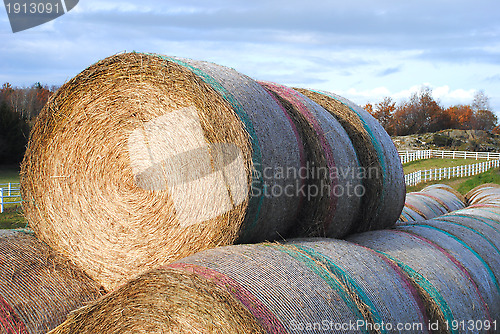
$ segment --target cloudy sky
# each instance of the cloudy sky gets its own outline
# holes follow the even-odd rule
[[[244,0],[169,0],[165,1],[151,0],[80,0],[79,4],[67,14],[51,22],[22,32],[12,33],[5,8],[0,8],[0,83],[9,82],[15,85],[30,85],[36,82],[60,85],[96,61],[116,53],[127,51],[144,51],[210,61],[231,67],[254,78],[296,86],[328,90],[344,96],[361,105],[367,102],[378,102],[387,95],[401,101],[423,85],[431,86],[435,98],[445,107],[455,104],[472,102],[474,91],[482,89],[490,99],[491,108],[500,115],[500,0],[352,0],[346,1]]]

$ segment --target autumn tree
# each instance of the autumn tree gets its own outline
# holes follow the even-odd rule
[[[432,98],[432,90],[428,87],[424,86],[419,92],[414,93],[408,101],[403,101],[396,109],[394,113],[394,133],[398,135],[405,135],[417,133],[431,132],[436,131],[444,127],[449,123],[449,119],[437,102]]]
[[[474,113],[470,105],[457,105],[446,108],[445,112],[448,116],[450,120],[450,124],[449,128],[460,129],[465,130],[472,129],[474,121]]]
[[[396,107],[396,102],[393,101],[391,97],[385,97],[383,100],[375,105],[375,109],[373,113],[375,117],[389,134],[394,134],[394,124],[393,120]]]
[[[365,110],[371,115],[374,116],[373,111],[373,105],[370,103],[368,103],[364,105],[363,108]]]

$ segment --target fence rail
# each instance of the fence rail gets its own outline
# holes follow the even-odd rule
[[[3,213],[6,205],[11,205],[23,203],[22,202],[20,191],[20,183],[7,183],[5,184],[0,184],[0,213]]]
[[[408,150],[404,151],[398,151],[400,157],[403,164],[414,161],[423,159],[438,158],[448,158],[477,159],[496,160],[500,159],[500,153],[494,152],[481,152],[459,151],[428,150]]]
[[[431,181],[436,180],[449,179],[455,177],[466,177],[471,176],[485,172],[492,168],[500,167],[500,160],[490,160],[483,162],[474,164],[457,166],[454,167],[438,168],[427,170],[421,170],[405,175],[405,182],[407,186],[413,186],[423,182]]]

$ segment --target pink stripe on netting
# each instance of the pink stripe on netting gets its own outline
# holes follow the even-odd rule
[[[413,194],[419,196],[424,196],[430,198],[434,200],[443,207],[448,212],[452,211],[451,210],[447,204],[442,200],[438,198],[435,196],[431,195],[427,193],[420,192],[418,193]]]
[[[370,248],[359,244],[352,243],[360,247],[361,247],[380,258],[399,276],[404,284],[404,286],[413,298],[417,305],[419,310],[419,314],[423,319],[422,324],[428,324],[430,320],[427,313],[424,303],[420,295],[417,290],[411,282],[407,275],[405,275],[402,269],[398,265],[382,254],[379,253]]]
[[[19,317],[8,303],[0,296],[0,328],[2,333],[11,334],[29,334],[25,326],[21,321]]]
[[[250,292],[237,282],[223,274],[209,268],[191,264],[181,263],[174,263],[167,266],[168,267],[180,269],[194,273],[211,280],[218,285],[224,288],[244,305],[254,316],[268,333],[275,334],[284,334],[288,333],[284,326],[278,318],[261,302]]]
[[[306,158],[303,143],[295,124],[288,113],[282,105],[276,98],[276,97],[269,93],[269,95],[277,104],[283,112],[285,116],[288,120],[296,137],[299,150],[300,161],[301,169],[306,167]],[[303,201],[305,197],[305,194],[300,196],[300,200],[296,212],[295,216],[297,216],[302,206]],[[305,183],[305,178],[299,177],[300,181],[300,185],[299,189],[301,189]],[[261,84],[263,83],[258,82]]]
[[[394,231],[395,233],[408,235],[430,245],[438,250],[443,254],[453,263],[457,266],[472,284],[480,300],[483,305],[484,312],[490,322],[494,322],[489,312],[489,308],[482,295],[476,283],[472,277],[463,264],[459,261],[446,250],[435,243],[423,237],[409,232],[401,231]]]
[[[500,208],[500,203],[499,205],[491,204],[473,204],[475,205],[471,205],[467,207],[466,208],[466,209],[471,208],[479,208],[483,207],[488,208]]]
[[[297,109],[307,120],[312,126],[318,136],[322,148],[325,155],[325,159],[327,163],[329,171],[328,177],[332,184],[330,191],[330,200],[329,217],[333,217],[336,211],[337,199],[335,195],[335,187],[337,184],[337,177],[335,176],[336,166],[333,154],[333,150],[325,136],[325,132],[323,130],[316,117],[312,114],[307,106],[303,102],[303,98],[293,89],[283,86],[271,83],[261,83],[268,87],[293,104]],[[325,221],[325,231],[328,230],[329,224],[332,222],[331,221]]]

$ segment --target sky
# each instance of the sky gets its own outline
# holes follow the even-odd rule
[[[444,107],[459,104],[471,104],[475,91],[482,90],[490,99],[490,108],[500,116],[500,1],[496,0],[353,0],[345,1],[244,0],[166,0],[117,1],[113,0],[80,0],[77,6],[66,14],[50,22],[28,30],[12,33],[5,8],[0,8],[0,83],[8,82],[17,86],[29,86],[36,82],[51,85],[61,85],[92,64],[106,57],[125,51],[149,52],[208,61],[231,67],[253,78],[293,86],[331,91],[347,98],[360,105],[380,102],[386,95],[401,102],[425,85],[432,89],[434,98]]]

